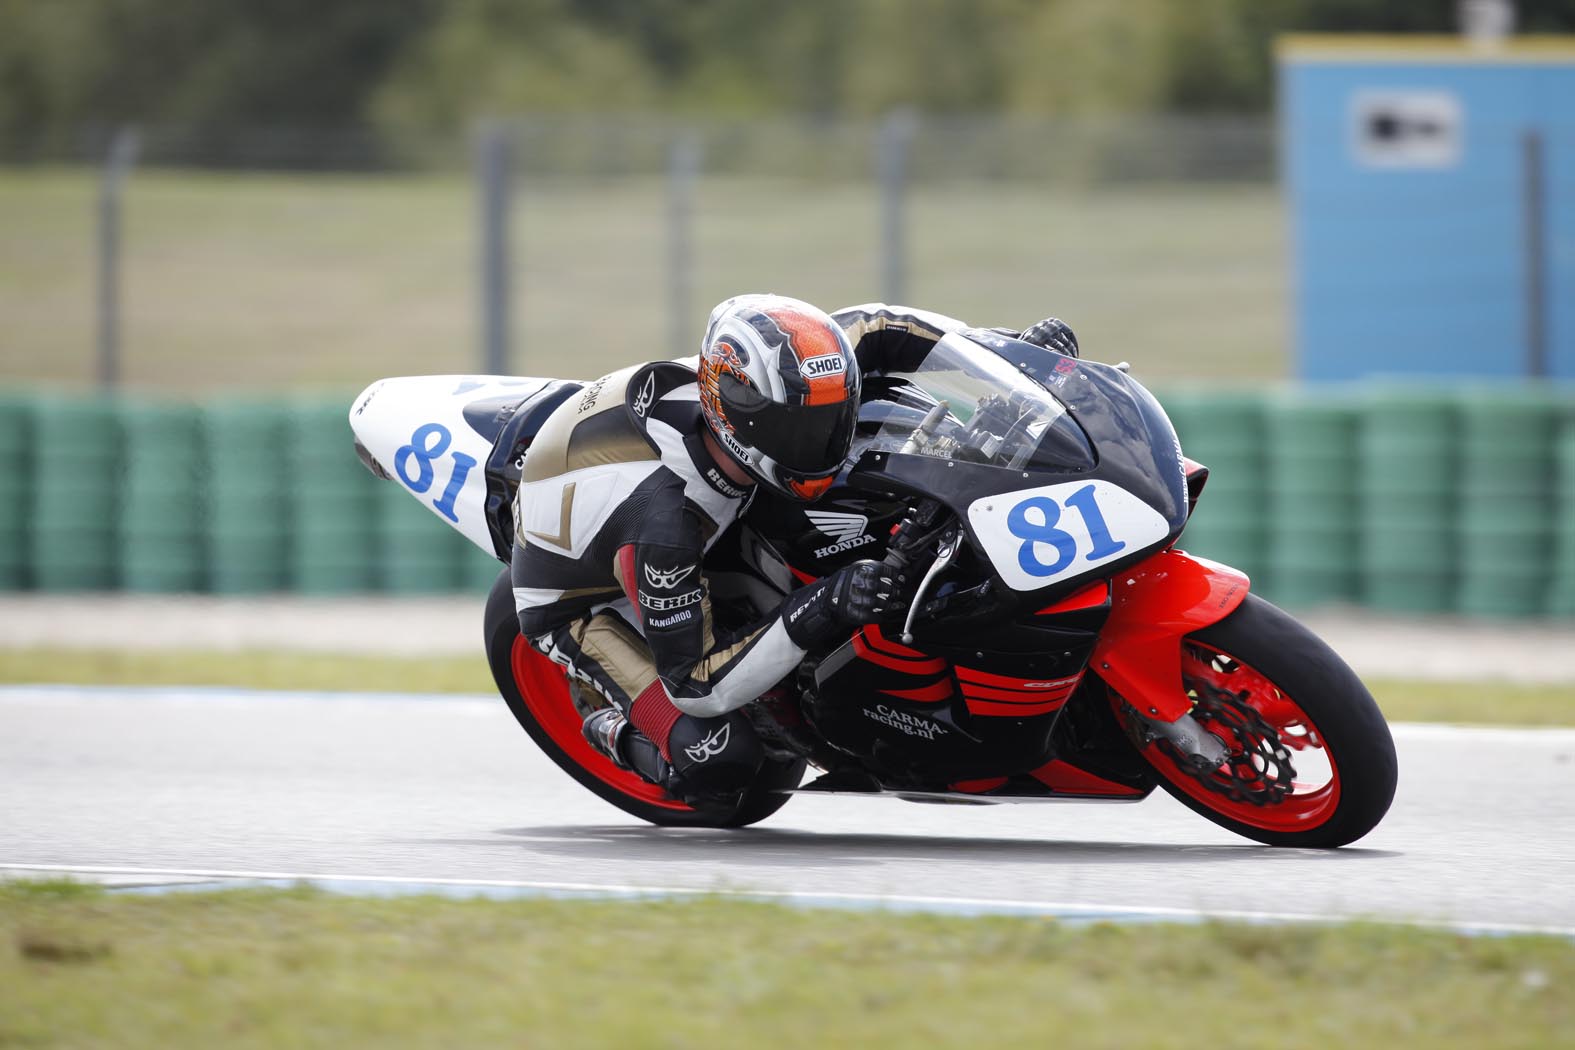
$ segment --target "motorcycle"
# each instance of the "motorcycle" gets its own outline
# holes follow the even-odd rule
[[[1206,819],[1252,840],[1278,846],[1335,848],[1362,838],[1385,816],[1396,788],[1397,762],[1390,731],[1368,690],[1338,655],[1297,620],[1251,592],[1247,575],[1175,546],[1209,478],[1207,468],[1186,458],[1161,404],[1124,368],[1066,356],[987,330],[947,334],[912,371],[866,376],[853,449],[834,487],[814,505],[793,503],[762,490],[705,564],[715,618],[724,626],[755,622],[792,590],[859,558],[885,559],[921,580],[901,626],[864,626],[828,650],[808,653],[796,671],[745,709],[769,756],[752,786],[731,806],[693,808],[605,758],[583,741],[581,722],[604,699],[570,679],[519,635],[507,569],[500,574],[485,606],[485,646],[497,687],[516,719],[541,749],[581,784],[628,813],[658,825],[740,827],[766,818],[797,794],[848,794],[947,804],[1141,801],[1159,786]],[[396,482],[506,566],[513,536],[511,504],[531,441],[549,414],[586,385],[556,378],[437,376],[384,379],[369,386],[350,407],[357,452],[372,472]]]

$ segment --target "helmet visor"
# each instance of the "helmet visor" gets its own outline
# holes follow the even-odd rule
[[[832,404],[791,406],[774,403],[749,386],[724,373],[719,380],[719,394],[726,413],[744,443],[753,446],[787,470],[804,475],[824,475],[837,471],[848,454],[857,417],[857,401],[846,399]]]

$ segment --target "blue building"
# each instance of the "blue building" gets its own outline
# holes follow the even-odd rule
[[[1296,372],[1307,380],[1335,380],[1378,375],[1575,378],[1575,38],[1512,38],[1490,49],[1453,37],[1286,37],[1279,47],[1280,107],[1284,178],[1291,218]]]

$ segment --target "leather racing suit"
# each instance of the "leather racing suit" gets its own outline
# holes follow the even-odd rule
[[[763,694],[797,666],[807,650],[794,638],[792,599],[759,621],[727,635],[713,621],[704,555],[747,506],[753,489],[730,481],[705,448],[695,371],[681,361],[638,364],[600,378],[562,404],[546,421],[527,454],[514,506],[515,531],[511,578],[521,631],[537,648],[621,709],[641,734],[630,764],[680,797],[720,796],[740,790],[752,779],[764,758],[754,731],[738,709]],[[913,368],[942,335],[963,323],[935,314],[875,304],[835,312],[864,372]]]

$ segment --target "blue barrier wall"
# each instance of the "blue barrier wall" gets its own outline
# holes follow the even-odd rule
[[[1280,95],[1284,178],[1292,227],[1297,372],[1307,380],[1333,380],[1385,374],[1523,377],[1533,373],[1531,255],[1540,240],[1544,374],[1575,378],[1575,38],[1527,38],[1484,52],[1457,40],[1434,38],[1292,37],[1280,42]],[[1539,235],[1527,231],[1527,136],[1540,138],[1544,209]]]

